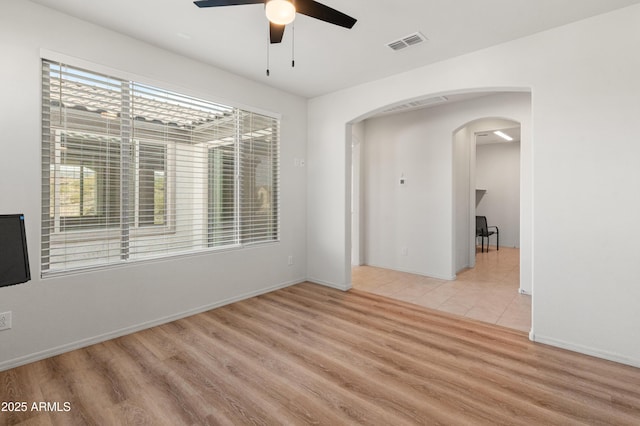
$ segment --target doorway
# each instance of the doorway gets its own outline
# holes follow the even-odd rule
[[[520,248],[520,135],[521,131],[519,123],[513,122],[513,127],[504,127],[475,133],[475,202],[472,208],[476,210],[474,216],[486,216],[490,226],[496,226],[499,232],[500,244],[504,247]],[[497,238],[491,237],[487,243],[494,247],[498,242]],[[505,121],[505,125],[511,124]]]
[[[520,201],[521,127],[518,121],[491,118],[479,120],[469,123],[454,134],[454,156],[456,219],[456,281],[463,288],[456,297],[460,310],[471,306],[465,315],[478,319],[526,331],[531,327],[531,297],[522,293],[520,283]],[[485,252],[481,249],[475,236],[475,215],[487,217],[490,226],[496,226],[500,237],[498,250],[498,239],[495,235],[485,242]]]
[[[450,155],[452,131],[458,123],[466,123],[467,159],[462,161],[467,171],[465,198],[467,206],[464,216],[466,244],[464,248],[469,259],[475,261],[475,252],[471,252],[471,243],[475,242],[475,182],[470,183],[471,145],[473,141],[473,159],[476,154],[475,138],[478,130],[506,129],[514,125],[472,129],[471,125],[479,123],[467,119],[481,116],[484,111],[510,113],[527,123],[525,133],[529,131],[530,97],[527,93],[519,94],[493,94],[427,111],[414,111],[392,116],[383,116],[352,124],[351,130],[357,143],[352,145],[352,170],[360,168],[361,174],[352,173],[352,214],[360,207],[360,223],[352,222],[352,241],[360,247],[360,257],[352,255],[352,269],[352,287],[460,315],[476,316],[482,309],[469,295],[464,296],[460,291],[464,283],[455,280],[454,258],[453,251],[459,247],[451,237],[460,231],[445,204],[454,207],[457,193],[446,181],[447,168],[442,161]],[[515,289],[503,289],[502,298],[519,296],[517,284]],[[441,226],[427,227],[420,225],[425,217]],[[466,287],[482,285],[479,281],[467,280]],[[449,177],[455,168],[449,163]],[[530,313],[525,315],[530,325]],[[449,248],[452,255],[445,255]]]
[[[475,265],[476,248],[475,215],[486,216],[493,226],[502,226],[502,246],[520,248],[520,172],[521,156],[520,151],[521,127],[518,121],[500,118],[485,118],[472,121],[455,131],[453,137],[453,161],[454,219],[453,239],[454,243],[454,269],[456,274]],[[498,243],[495,238],[493,244]]]

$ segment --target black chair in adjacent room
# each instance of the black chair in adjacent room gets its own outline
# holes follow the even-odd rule
[[[484,252],[484,239],[487,238],[487,253],[489,250],[489,237],[492,235],[496,235],[497,246],[497,250],[499,250],[499,230],[497,226],[488,226],[486,216],[476,216],[476,237],[481,237],[481,252]],[[491,228],[495,228],[495,232],[494,230],[488,230]]]

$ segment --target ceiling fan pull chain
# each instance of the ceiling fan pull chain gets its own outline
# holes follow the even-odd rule
[[[292,25],[292,60],[291,65],[293,69],[295,66],[295,21]]]
[[[270,51],[270,27],[268,23],[267,27],[268,31],[267,36],[267,59],[266,76],[269,77],[270,75],[270,59],[269,55]]]

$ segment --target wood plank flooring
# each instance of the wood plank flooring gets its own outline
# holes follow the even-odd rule
[[[640,369],[609,362],[529,342],[523,332],[470,320],[357,290],[342,292],[307,283],[267,294],[158,327],[0,373],[0,402],[25,401],[30,408],[25,412],[0,412],[1,425],[109,425],[132,424],[168,425],[243,424],[316,424],[339,425],[470,424],[547,425],[594,424],[640,425]],[[60,411],[32,411],[32,402],[58,402]],[[71,410],[64,412],[64,402],[68,402]]]

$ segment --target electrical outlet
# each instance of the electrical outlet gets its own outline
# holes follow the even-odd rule
[[[11,311],[6,312],[0,313],[0,330],[6,330],[11,328],[12,324]]]
[[[294,264],[293,259],[293,255],[289,255],[288,260],[288,265],[291,266]]]

